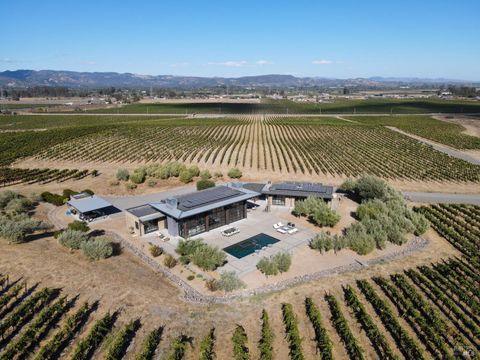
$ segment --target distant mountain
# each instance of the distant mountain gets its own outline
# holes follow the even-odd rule
[[[471,82],[457,80],[441,79],[395,78],[374,77],[368,78],[342,79],[335,79],[315,77],[297,77],[290,75],[277,75],[279,74],[240,77],[236,78],[212,77],[179,76],[165,75],[142,75],[130,73],[102,72],[82,72],[47,70],[17,70],[0,72],[0,86],[12,87],[59,86],[74,88],[92,88],[109,87],[146,88],[151,87],[174,88],[195,88],[223,86],[256,87],[275,87],[279,88],[296,87],[368,87],[381,88],[404,85],[439,84],[476,84]]]

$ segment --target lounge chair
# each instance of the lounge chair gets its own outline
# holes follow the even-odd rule
[[[282,228],[284,225],[282,222],[279,222],[275,224],[272,226],[276,229]]]
[[[277,228],[277,230],[279,233],[286,234],[287,232],[287,231],[284,227],[281,227]]]
[[[298,232],[298,229],[296,228],[290,228],[292,229],[288,230],[288,234],[294,234]]]

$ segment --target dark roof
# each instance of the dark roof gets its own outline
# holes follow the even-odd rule
[[[266,184],[264,183],[244,183],[243,186],[243,188],[260,193],[262,193],[263,189],[264,188]]]
[[[272,184],[264,189],[263,193],[270,195],[279,195],[297,197],[305,197],[312,196],[326,198],[332,198],[333,190],[334,190],[332,186],[325,186],[321,184],[317,183],[291,182],[287,182],[283,183]]]
[[[236,189],[224,186],[219,186],[213,188],[202,191],[181,196],[176,198],[177,202],[177,208],[182,211],[186,211],[195,209],[213,203],[225,200],[244,195],[244,193]]]
[[[150,216],[148,215],[158,214],[159,212],[158,210],[147,204],[146,205],[142,205],[137,207],[127,209],[127,211],[134,215],[134,216],[139,217]]]
[[[260,194],[241,187],[223,186],[216,186],[216,187],[165,200],[160,202],[149,204],[161,212],[174,218],[179,219],[184,218],[238,202],[250,199],[258,196]]]

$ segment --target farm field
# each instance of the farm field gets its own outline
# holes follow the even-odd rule
[[[298,114],[323,114],[333,113],[350,114],[354,113],[415,114],[438,113],[480,113],[480,103],[476,101],[446,100],[434,99],[407,99],[403,100],[389,99],[345,100],[341,99],[330,102],[316,103],[301,103],[285,100],[263,100],[259,103],[244,103],[220,102],[214,103],[208,102],[174,103],[134,104],[111,108],[91,110],[89,111],[95,113],[144,114],[148,113],[153,114],[169,113],[174,114],[208,113],[215,114]]]
[[[366,125],[381,126],[392,126],[409,133],[459,149],[480,149],[480,137],[464,134],[465,128],[461,125],[439,120],[426,116],[415,116],[395,117],[387,116],[365,117],[347,117],[350,119]]]
[[[409,359],[454,358],[462,355],[467,358],[478,358],[480,346],[479,311],[480,301],[477,284],[479,280],[480,207],[467,205],[440,205],[419,208],[430,220],[434,229],[456,249],[456,255],[414,266],[401,265],[364,270],[350,277],[339,275],[334,282],[319,281],[289,290],[232,304],[205,306],[172,301],[179,293],[161,278],[139,264],[128,254],[96,263],[85,261],[58,248],[54,240],[42,239],[15,246],[0,243],[1,250],[11,255],[20,251],[24,256],[17,261],[10,256],[0,266],[0,334],[0,359],[101,358],[152,359],[155,352],[157,357],[172,359],[198,359],[200,353],[215,354],[220,359],[268,358],[277,359],[308,359],[316,357],[342,359]],[[53,253],[63,251],[64,255],[55,257],[33,269],[37,252],[41,249]],[[159,282],[159,287],[152,290],[151,281]],[[117,297],[104,296],[114,291]],[[45,282],[34,285],[41,279]]]
[[[399,179],[418,181],[478,182],[480,178],[479,167],[436,151],[431,147],[388,129],[381,124],[372,123],[368,118],[352,120],[334,117],[302,118],[291,118],[255,115],[230,118],[158,119],[123,119],[117,123],[113,119],[98,120],[98,125],[84,126],[56,127],[37,136],[39,143],[28,143],[25,149],[10,145],[11,155],[6,163],[20,157],[33,156],[37,159],[52,162],[89,163],[95,166],[107,163],[139,165],[150,162],[163,162],[172,160],[204,166],[223,171],[236,166],[249,173],[300,175],[314,179],[323,176],[342,178],[367,173],[387,179]],[[1,134],[17,144],[29,132]],[[33,126],[35,115],[23,120],[17,115],[19,126]],[[396,117],[399,123],[412,126],[410,120]],[[68,116],[50,121],[70,123]],[[457,125],[446,123],[453,133]],[[470,136],[458,134],[459,141]]]

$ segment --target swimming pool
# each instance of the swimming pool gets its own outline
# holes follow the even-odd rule
[[[227,247],[222,250],[233,256],[240,259],[255,252],[255,250],[259,250],[268,245],[278,243],[280,240],[263,233],[258,234],[245,240]]]

